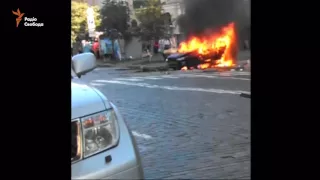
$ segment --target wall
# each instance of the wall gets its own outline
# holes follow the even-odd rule
[[[128,59],[131,55],[133,58],[134,59],[141,58],[142,54],[142,44],[139,39],[140,38],[134,37],[132,37],[131,41],[129,41],[125,42],[124,49],[125,55]]]

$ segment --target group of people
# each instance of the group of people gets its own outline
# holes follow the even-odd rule
[[[99,44],[98,39],[95,39],[93,42],[85,40],[84,39],[81,43],[82,46],[78,49],[78,53],[86,53],[90,52],[96,55],[98,59],[99,55],[100,57],[99,52]]]
[[[172,48],[172,42],[168,39],[166,38],[162,38],[164,39],[157,39],[154,41],[153,48],[153,53],[156,54],[161,53],[163,55],[164,59],[166,58],[163,52],[168,49]],[[146,50],[144,51],[151,52],[151,49],[149,44],[147,47],[146,45]]]
[[[85,53],[90,52],[94,54],[95,54],[96,58],[99,59],[105,60],[109,59],[112,60],[117,59],[121,60],[121,56],[120,47],[118,40],[111,41],[110,38],[103,36],[94,39],[94,41],[82,40],[81,43],[80,47],[78,49],[78,53]],[[145,45],[144,49],[145,53],[150,54],[151,57],[152,48],[153,46],[153,54],[161,53],[165,60],[166,58],[166,54],[165,56],[164,51],[169,49],[171,48],[175,48],[174,44],[175,44],[171,39],[167,38],[163,38],[159,39],[155,39],[154,43],[152,46],[151,44]],[[71,52],[73,55],[73,46],[71,46]]]
[[[98,39],[96,39],[92,42],[93,41],[83,40],[81,41],[81,45],[78,49],[78,54],[90,52],[94,54],[98,58],[100,58],[99,47],[100,46],[99,43]],[[73,44],[71,44],[71,54],[73,57]]]
[[[110,39],[106,38],[95,38],[94,41],[82,40],[81,43],[80,47],[78,49],[78,54],[82,53],[86,53],[90,52],[94,54],[98,60],[99,59],[105,60],[109,59],[113,60],[114,59],[121,59],[120,49],[119,44],[117,40],[113,42]],[[71,46],[71,52],[73,56],[73,46]],[[112,47],[113,45],[113,49]]]

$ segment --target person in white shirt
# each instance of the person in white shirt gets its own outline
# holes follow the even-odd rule
[[[171,44],[169,40],[170,39],[161,39],[159,43],[159,48],[160,46],[161,51],[159,49],[159,52],[161,52],[163,56],[165,61],[166,58],[166,55],[164,54],[164,50],[170,49],[171,48]]]

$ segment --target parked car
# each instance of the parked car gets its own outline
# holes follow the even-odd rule
[[[72,64],[71,75],[72,81],[71,85],[72,89],[72,104],[71,133],[72,144],[71,149],[71,163],[72,175],[71,179],[144,179],[144,175],[138,149],[134,138],[127,126],[117,107],[105,96],[98,90],[80,81],[79,77],[93,70],[96,66],[96,59],[93,53],[84,53],[72,56]]]

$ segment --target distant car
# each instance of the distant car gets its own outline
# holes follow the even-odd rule
[[[118,110],[116,106],[105,97],[100,91],[81,82],[78,77],[93,70],[96,66],[96,59],[93,53],[83,53],[72,57],[71,75],[72,81],[71,85],[72,89],[72,102],[71,133],[71,167],[72,171],[71,175],[71,179],[144,179],[144,175],[138,149],[135,140]]]
[[[221,49],[221,50],[217,52],[213,52],[209,54],[204,55],[200,55],[197,51],[195,51],[184,53],[175,53],[168,56],[166,60],[167,63],[169,68],[171,68],[175,70],[179,70],[183,67],[187,67],[189,69],[193,69],[191,68],[197,69],[199,64],[208,63],[215,64],[215,61],[221,58],[222,54],[224,53],[224,49]]]

